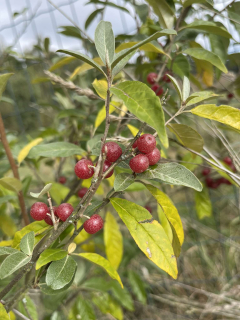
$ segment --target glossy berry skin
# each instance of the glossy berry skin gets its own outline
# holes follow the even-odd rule
[[[83,198],[86,193],[88,190],[88,188],[81,188],[78,192],[78,196],[81,198]]]
[[[112,164],[112,163],[107,160],[106,159],[103,165],[103,173],[107,171]],[[111,170],[105,178],[106,179],[112,176],[114,172],[114,168],[113,170]]]
[[[150,134],[143,134],[137,141],[137,145],[140,152],[145,153],[150,153],[155,149],[156,145],[156,140],[154,136]]]
[[[146,154],[146,157],[147,155],[149,161],[149,165],[154,165],[160,160],[161,156],[161,154],[159,150],[155,147],[152,152]]]
[[[84,230],[88,233],[90,234],[94,234],[103,228],[104,221],[103,220],[100,215],[96,214],[93,214],[90,219],[86,220],[83,225]]]
[[[37,202],[33,204],[30,211],[30,214],[34,220],[39,221],[43,220],[46,216],[49,211],[49,210],[48,206],[44,203],[40,202]]]
[[[103,145],[102,152],[105,153],[107,147],[106,158],[107,160],[113,163],[114,162],[119,159],[119,158],[122,154],[122,150],[120,146],[115,142],[108,142]]]
[[[82,159],[76,163],[75,168],[75,174],[81,179],[88,179],[92,177],[94,173],[94,169],[90,166],[93,166],[93,164],[91,160],[86,159]]]
[[[152,85],[155,83],[158,75],[157,74],[152,72],[153,73],[149,73],[147,77],[147,82]]]
[[[67,203],[63,203],[57,207],[56,214],[60,219],[60,220],[64,221],[68,220],[67,219],[72,213],[74,209],[71,204]]]
[[[204,176],[208,176],[210,174],[211,170],[210,168],[204,168],[202,171],[202,175]]]
[[[47,224],[52,226],[53,224],[53,220],[52,222],[51,216],[47,215],[52,213],[50,213],[50,209],[49,207],[48,213],[44,219],[44,220]],[[56,219],[58,219],[58,215],[57,217],[56,212],[57,207],[53,206],[53,211]]]
[[[155,85],[152,85],[151,89],[155,92],[157,96],[161,96],[162,95],[164,91],[158,84],[153,84]]]
[[[232,163],[232,159],[229,157],[225,157],[223,160],[224,163],[230,166]]]
[[[234,94],[233,93],[229,93],[227,96],[227,97],[229,100],[233,98],[234,96]]]
[[[59,178],[59,183],[64,184],[65,184],[67,180],[66,177],[62,176],[60,177]]]
[[[151,213],[152,213],[152,210],[150,206],[146,205],[145,208],[147,210]]]
[[[138,155],[131,159],[129,163],[130,168],[136,173],[141,173],[147,170],[149,166],[149,161],[146,155],[142,154],[138,154]]]

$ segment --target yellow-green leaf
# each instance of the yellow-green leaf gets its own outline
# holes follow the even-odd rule
[[[195,151],[200,152],[202,151],[204,143],[203,139],[199,133],[189,126],[182,124],[169,124],[168,127],[176,136],[179,141],[185,146]]]
[[[4,91],[8,80],[13,74],[14,73],[4,73],[6,74],[1,74],[0,77],[0,100]]]
[[[112,266],[117,270],[121,262],[123,253],[123,242],[122,235],[120,231],[119,226],[114,216],[109,212],[107,212],[105,220],[104,229],[104,239],[106,254],[107,257]]]
[[[170,224],[167,218],[165,213],[160,205],[159,204],[157,208],[158,216],[159,220],[162,226],[170,241],[172,243],[173,238],[172,229]]]
[[[139,50],[142,50],[147,52],[151,52],[163,54],[168,55],[160,48],[160,44],[159,47],[151,43],[147,43],[140,47]],[[116,53],[117,53],[125,49],[131,48],[132,47],[138,43],[139,42],[127,42],[119,45],[116,49]]]
[[[137,128],[133,126],[128,124],[127,126],[128,128],[131,132],[134,137],[136,136],[139,130],[138,128],[137,130]]]
[[[3,305],[2,304],[1,302],[0,305],[0,319],[3,320],[10,320],[10,317],[7,313]]]
[[[217,106],[212,104],[205,104],[196,107],[190,110],[191,113],[201,117],[217,121],[232,127],[238,130],[240,130],[240,110],[226,105]]]
[[[211,200],[210,200],[208,188],[205,186],[204,185],[202,192],[196,192],[195,190],[195,199],[196,211],[199,219],[202,219],[206,217],[211,217],[212,215],[212,207]]]
[[[74,58],[76,57],[64,57],[59,60],[58,61],[58,62],[54,64],[50,67],[49,71],[51,71],[51,72],[59,68],[60,68],[65,65],[70,63],[71,62],[78,59]]]
[[[0,224],[0,228],[6,236],[12,237],[15,233],[17,229],[17,228],[12,218],[6,214],[2,212],[1,214],[0,212],[0,219],[1,223]]]
[[[78,255],[100,266],[108,273],[110,277],[118,281],[123,288],[123,285],[119,275],[115,269],[113,267],[108,260],[101,256],[95,253],[79,253]]]
[[[123,221],[126,225],[130,233],[139,247],[147,257],[159,267],[165,271],[175,279],[176,279],[178,273],[176,259],[172,246],[163,228],[156,220],[152,220],[151,214],[144,208],[134,203],[124,199],[114,198],[110,198],[111,203]]]
[[[8,240],[6,241],[1,241],[0,243],[0,247],[11,247],[13,242],[13,240]]]
[[[95,129],[99,127],[101,123],[105,120],[106,116],[106,111],[105,104],[99,111],[95,120]],[[109,109],[109,114],[113,113],[115,111],[115,107],[114,106],[110,104]]]
[[[37,145],[41,143],[43,140],[42,138],[38,138],[36,139],[35,139],[25,146],[19,153],[17,158],[19,163],[19,164],[26,158],[32,148]]]
[[[158,16],[160,25],[164,28],[168,28],[169,29],[173,28],[174,20],[174,13],[167,1],[163,0],[147,0],[148,4],[152,6],[154,13]]]
[[[7,189],[18,193],[22,188],[22,184],[21,181],[15,178],[12,178],[7,177],[0,179],[0,185],[1,185],[5,188]]]
[[[60,249],[47,249],[41,254],[36,264],[36,270],[40,269],[43,266],[53,261],[57,261],[62,259],[66,257],[68,252]]]
[[[93,67],[93,66],[87,63],[83,63],[81,66],[77,67],[71,75],[69,79],[72,80],[79,74],[80,74],[87,71],[94,68]],[[104,65],[100,57],[97,57],[93,59],[95,62],[101,66],[103,66]]]
[[[106,99],[108,86],[107,81],[103,79],[102,80],[98,80],[96,78],[92,84],[97,93],[101,98]]]

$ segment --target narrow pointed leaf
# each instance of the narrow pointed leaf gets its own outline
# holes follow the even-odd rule
[[[158,16],[160,25],[165,28],[169,28],[169,29],[173,28],[174,20],[174,13],[168,3],[164,0],[147,0],[147,1],[152,7],[156,15]]]
[[[37,262],[36,266],[36,270],[40,269],[43,266],[53,261],[57,261],[62,259],[66,257],[68,252],[60,249],[47,249],[41,254]]]
[[[182,95],[183,101],[187,101],[185,100],[189,97],[190,91],[190,84],[189,79],[185,76],[184,75],[183,82],[183,86]]]
[[[86,30],[97,16],[98,14],[103,12],[104,8],[99,8],[101,9],[98,9],[91,13],[87,19],[85,23],[85,28]]]
[[[35,139],[28,144],[19,152],[18,156],[17,160],[18,159],[19,164],[26,158],[32,148],[37,145],[41,143],[43,140],[42,138],[39,138]]]
[[[173,84],[173,85],[175,88],[179,96],[181,101],[183,100],[182,95],[182,93],[178,83],[175,78],[168,74],[168,76]]]
[[[40,157],[40,156],[45,157],[68,157],[72,155],[80,155],[84,153],[84,150],[82,149],[78,146],[74,144],[66,142],[55,142],[51,143],[38,145],[32,148],[27,156],[32,159]]]
[[[13,253],[19,252],[19,251],[10,247],[0,247],[0,256],[5,255],[9,255]]]
[[[104,64],[105,65],[110,65],[112,62],[114,58],[115,48],[115,40],[112,28],[112,24],[110,22],[100,21],[95,31],[95,45],[98,53]]]
[[[21,251],[28,255],[29,256],[31,255],[33,251],[35,238],[35,234],[34,231],[32,231],[28,233],[21,239],[20,246]]]
[[[8,80],[13,74],[14,73],[8,73],[4,74],[1,74],[0,77],[0,101],[2,96],[2,95],[4,91]]]
[[[52,186],[52,183],[47,184],[43,189],[42,189],[40,193],[34,193],[30,192],[30,195],[35,198],[38,198],[49,192]]]
[[[186,106],[190,106],[199,102],[204,101],[220,96],[212,92],[205,91],[201,92],[196,92],[192,94],[187,98],[186,103],[187,101]]]
[[[209,194],[208,188],[204,186],[202,192],[195,192],[195,203],[197,215],[199,219],[202,219],[206,217],[211,217],[212,215],[212,206]]]
[[[57,62],[50,67],[49,70],[50,71],[52,72],[53,71],[66,65],[75,60],[77,59],[74,57],[64,57],[60,59],[59,58],[58,62]]]
[[[136,50],[132,52],[131,52],[120,61],[119,61],[113,69],[112,71],[112,75],[113,77],[119,73],[125,66],[131,58],[136,52]],[[119,52],[119,54],[117,54],[116,53],[115,58],[117,58],[117,56],[122,54],[122,52]],[[124,49],[127,50],[129,49]]]
[[[203,31],[209,33],[210,33],[224,37],[229,38],[229,39],[233,37],[232,36],[225,28],[221,27],[214,22],[210,21],[209,21],[198,20],[191,23],[187,24],[180,29],[179,32],[182,30],[187,29],[193,29]]]
[[[28,256],[22,252],[17,252],[8,256],[3,262],[0,267],[0,279],[3,279],[7,277],[25,265],[31,260],[31,257]]]
[[[133,182],[134,184],[134,176],[128,173],[121,173],[117,175],[114,182],[114,190],[117,191],[123,191],[129,187]]]

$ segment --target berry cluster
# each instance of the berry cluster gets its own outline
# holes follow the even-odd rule
[[[133,148],[137,148],[137,149],[140,153],[138,154],[130,160],[129,165],[133,172],[137,173],[141,173],[147,170],[149,166],[149,165],[153,165],[157,163],[160,160],[161,156],[160,152],[156,147],[156,140],[154,136],[150,134],[144,134],[138,138],[133,145]]]
[[[160,96],[162,95],[164,91],[162,87],[156,82],[158,75],[156,73],[152,72],[153,73],[149,73],[147,77],[147,81],[151,86],[152,84],[151,89],[157,94],[155,95]],[[172,74],[169,72],[165,72],[163,76],[162,77],[161,81],[164,82],[169,83],[171,81],[169,77],[168,78],[168,74]]]

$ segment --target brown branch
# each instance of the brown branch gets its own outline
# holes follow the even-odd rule
[[[1,140],[7,156],[9,162],[15,179],[21,180],[20,179],[20,178],[17,166],[14,159],[10,148],[6,137],[5,129],[2,117],[0,112],[0,132]],[[26,208],[24,198],[22,191],[19,191],[18,193],[18,197],[21,210],[23,219],[24,220],[24,224],[27,225],[30,223]]]

